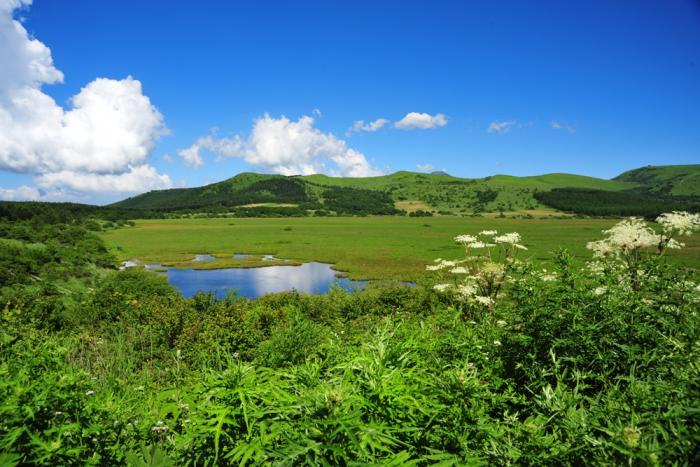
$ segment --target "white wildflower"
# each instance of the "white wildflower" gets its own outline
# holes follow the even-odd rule
[[[601,295],[607,292],[607,287],[603,286],[601,286],[594,289],[593,292],[596,295]]]
[[[468,272],[468,270],[464,267],[457,267],[450,270],[450,272],[454,274],[467,274]]]
[[[492,298],[484,296],[473,296],[474,300],[479,303],[485,306],[489,306],[493,304],[494,302]]]
[[[471,243],[477,241],[477,238],[471,235],[463,234],[455,237],[454,236],[454,241],[458,243],[466,244]]]
[[[555,281],[557,278],[557,277],[556,273],[544,273],[540,275],[540,279],[545,282]]]
[[[443,292],[451,288],[451,284],[437,284],[433,286],[433,289],[439,292]]]
[[[484,230],[480,232],[479,235],[488,236],[493,236],[497,234],[497,231],[495,230]]]
[[[457,288],[458,293],[466,297],[472,296],[476,294],[477,290],[476,287],[470,284],[462,284]]]
[[[467,244],[467,247],[470,248],[474,249],[487,248],[494,247],[495,245],[496,244],[481,242],[483,241],[476,241],[471,243]]]
[[[683,242],[679,242],[674,239],[668,239],[666,242],[665,247],[669,249],[680,249],[686,246]]]
[[[610,244],[604,240],[600,240],[596,241],[592,241],[587,243],[586,248],[593,251],[595,257],[603,257],[611,254],[616,253],[617,250]]]
[[[441,260],[435,264],[429,265],[426,266],[426,270],[431,271],[436,271],[444,269],[449,267],[453,267],[457,264],[456,261],[453,261]]]
[[[164,422],[159,420],[151,429],[151,431],[156,433],[161,434],[167,431],[169,428]]]
[[[86,397],[87,396],[91,396],[95,395],[95,391],[93,390],[89,390],[85,392]]]
[[[516,244],[520,242],[521,238],[520,234],[516,232],[510,232],[512,233],[507,233],[493,238],[496,243],[501,243]]]
[[[500,346],[502,345],[500,341],[498,340],[494,340],[493,342],[494,346]]]
[[[503,320],[498,320],[496,323],[497,325],[502,327],[507,325],[507,322]]]
[[[691,214],[687,212],[672,211],[674,212],[661,214],[656,220],[657,223],[661,224],[664,231],[666,234],[676,233],[680,235],[690,235],[695,231],[700,230],[700,214]]]
[[[612,246],[624,250],[629,250],[654,246],[659,244],[661,238],[639,218],[631,217],[629,219],[623,220],[608,230],[602,231],[609,237],[605,240]]]

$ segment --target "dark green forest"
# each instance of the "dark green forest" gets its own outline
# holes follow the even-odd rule
[[[558,210],[593,216],[641,216],[652,220],[664,212],[677,211],[700,212],[700,197],[663,196],[651,195],[643,191],[621,191],[615,192],[598,190],[567,188],[559,188],[549,191],[543,191],[535,193],[535,198],[542,203]]]

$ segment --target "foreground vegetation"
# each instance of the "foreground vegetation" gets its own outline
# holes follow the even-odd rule
[[[437,257],[452,259],[459,257],[461,251],[455,250],[451,238],[467,230],[474,231],[495,228],[501,231],[519,231],[529,249],[522,257],[540,265],[550,263],[555,249],[567,248],[579,264],[591,255],[585,248],[586,243],[599,237],[600,231],[613,225],[617,221],[608,219],[538,219],[433,217],[427,218],[387,217],[364,218],[227,219],[195,219],[139,220],[134,227],[112,229],[100,234],[120,261],[135,258],[154,263],[165,263],[186,267],[195,254],[206,253],[221,256],[221,267],[232,267],[232,262],[225,260],[235,253],[273,254],[278,258],[331,263],[354,279],[368,279],[418,280],[425,275],[425,264]],[[686,239],[686,247],[681,253],[671,252],[672,261],[700,269],[700,234]]]
[[[513,260],[527,253],[528,238],[469,228],[458,240],[456,261],[429,261],[438,287],[375,287],[352,295],[338,289],[325,296],[280,293],[252,301],[234,296],[220,302],[206,294],[185,300],[158,275],[139,270],[106,271],[113,260],[98,238],[77,222],[62,225],[18,220],[3,223],[3,266],[8,267],[0,287],[0,464],[200,465],[293,464],[471,465],[490,464],[697,464],[700,459],[700,329],[698,276],[667,263],[665,254],[675,244],[638,224],[611,229],[602,241],[587,245],[598,256],[590,267],[579,267],[565,250],[555,254],[549,271],[535,271],[529,263]],[[625,241],[625,231],[642,232]]]

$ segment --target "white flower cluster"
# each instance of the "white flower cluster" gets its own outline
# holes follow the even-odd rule
[[[477,238],[471,235],[463,234],[455,237],[454,236],[454,241],[458,243],[467,244],[472,243],[477,241]]]
[[[694,232],[700,230],[700,214],[691,214],[686,212],[672,211],[674,212],[661,214],[655,221],[660,224],[667,235],[676,234],[686,236],[690,235]]]
[[[502,244],[508,244],[512,245],[517,248],[523,250],[527,250],[527,248],[519,243],[521,241],[521,237],[519,233],[515,232],[510,232],[512,233],[508,233],[498,236],[494,237],[494,242]]]
[[[595,256],[602,257],[610,254],[614,254],[656,246],[660,246],[661,236],[655,233],[651,228],[646,225],[641,218],[631,217],[620,222],[609,229],[603,231],[607,238],[598,241],[588,242],[587,248],[593,251]]]
[[[544,282],[549,282],[556,281],[557,279],[557,273],[555,272],[549,272],[545,269],[543,269],[539,274],[540,279]]]
[[[514,262],[516,249],[528,249],[520,244],[521,238],[517,232],[506,233],[499,236],[497,230],[483,230],[476,235],[464,234],[456,236],[454,240],[464,246],[468,256],[465,260],[457,261],[450,261],[439,258],[432,264],[426,266],[427,271],[437,271],[448,270],[449,273],[457,275],[453,283],[438,283],[432,288],[439,292],[450,292],[463,301],[479,304],[489,308],[493,307],[502,285],[508,278],[507,272]],[[475,254],[472,250],[486,248],[493,248],[501,245],[505,247],[494,251],[490,250],[484,255]],[[466,263],[466,267],[459,264]]]
[[[587,243],[587,248],[593,251],[595,257],[603,257],[622,254],[646,248],[656,247],[659,254],[666,249],[680,249],[686,245],[670,236],[675,235],[689,235],[696,231],[700,230],[700,214],[691,214],[687,212],[675,212],[661,214],[656,220],[661,226],[663,230],[663,235],[658,234],[640,218],[632,217],[620,222],[611,228],[602,232],[607,236],[602,240]]]
[[[159,420],[151,429],[152,432],[159,434],[165,433],[169,428],[164,422]]]
[[[458,262],[456,261],[444,260],[439,258],[434,261],[434,264],[426,266],[426,270],[431,271],[437,271],[449,268],[454,268]]]
[[[454,237],[455,242],[463,244],[468,249],[477,249],[494,247],[498,244],[509,244],[514,246],[519,249],[526,250],[528,249],[519,243],[521,239],[520,235],[516,232],[507,233],[499,236],[495,236],[499,233],[495,230],[483,230],[476,236],[464,234]],[[478,236],[485,237],[493,237],[490,242],[485,239],[479,239]]]

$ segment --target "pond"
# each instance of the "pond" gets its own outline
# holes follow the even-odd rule
[[[303,293],[314,294],[322,294],[328,292],[334,283],[346,290],[351,291],[365,286],[368,281],[356,281],[341,277],[337,277],[337,272],[331,269],[331,264],[311,262],[296,266],[275,266],[252,268],[237,268],[206,270],[180,269],[171,268],[167,270],[168,281],[186,297],[190,297],[200,291],[209,292],[214,292],[217,298],[223,298],[235,289],[240,297],[257,298],[268,293],[296,290]]]

